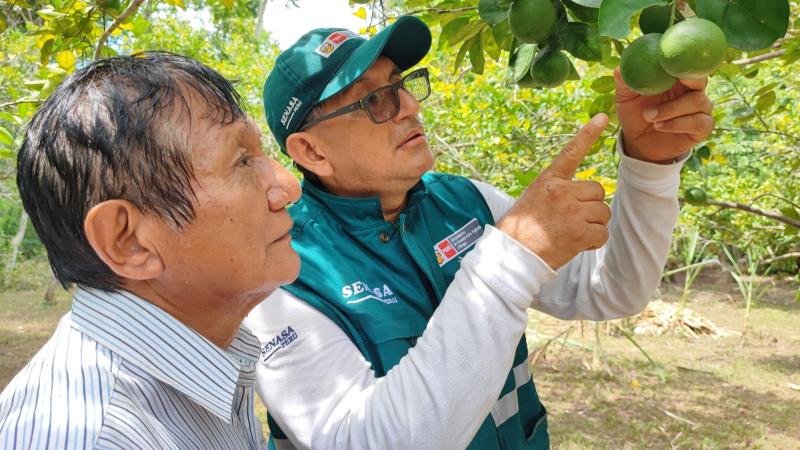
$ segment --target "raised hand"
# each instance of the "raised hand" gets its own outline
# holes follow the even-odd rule
[[[623,131],[624,147],[627,155],[637,159],[657,163],[668,163],[685,154],[698,144],[708,138],[715,126],[714,121],[711,115],[713,106],[705,91],[708,82],[707,78],[691,80],[679,80],[672,89],[662,94],[654,96],[641,96],[632,91],[621,78],[619,69],[615,69],[614,75],[616,82],[616,110]]]
[[[564,265],[580,252],[601,247],[608,239],[607,225],[611,216],[610,207],[604,202],[605,194],[601,184],[591,181],[574,181],[572,178],[589,150],[608,124],[608,117],[602,113],[591,119],[561,151],[553,161],[523,193],[514,206],[498,223],[497,227],[536,254],[554,270]]]

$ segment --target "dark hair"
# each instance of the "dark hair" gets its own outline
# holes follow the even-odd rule
[[[17,163],[17,182],[22,202],[45,248],[54,274],[65,288],[72,283],[107,290],[116,290],[121,281],[102,261],[88,243],[84,230],[85,216],[94,205],[110,199],[125,199],[145,213],[156,215],[179,230],[194,219],[194,192],[190,184],[194,176],[189,143],[190,121],[188,95],[195,94],[207,103],[206,116],[223,125],[245,117],[240,97],[228,80],[210,68],[190,58],[164,52],[146,52],[131,56],[115,57],[97,61],[77,71],[61,83],[33,117],[25,132]]]

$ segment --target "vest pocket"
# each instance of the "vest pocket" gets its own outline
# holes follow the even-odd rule
[[[528,421],[524,427],[524,431],[528,444],[527,448],[536,449],[550,449],[546,409],[542,405],[542,410],[540,415]]]

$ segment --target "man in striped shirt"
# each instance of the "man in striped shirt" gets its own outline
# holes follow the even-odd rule
[[[54,273],[64,286],[77,286],[71,312],[63,317],[54,335],[0,395],[0,449],[57,448],[192,449],[254,449],[266,446],[260,424],[253,414],[254,371],[260,351],[258,340],[240,324],[249,311],[274,289],[296,277],[300,264],[288,234],[292,223],[285,206],[299,197],[297,180],[261,152],[260,131],[244,113],[238,95],[229,82],[208,67],[190,59],[166,53],[147,53],[136,56],[106,59],[80,69],[62,83],[38,111],[27,128],[18,159],[18,185],[23,204],[46,248]]]

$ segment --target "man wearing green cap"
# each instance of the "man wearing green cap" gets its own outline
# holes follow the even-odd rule
[[[516,201],[488,184],[431,172],[434,160],[417,116],[421,103],[431,92],[425,68],[406,73],[426,55],[432,38],[426,25],[414,17],[402,17],[368,41],[342,29],[314,29],[280,55],[263,88],[267,122],[282,149],[296,162],[305,176],[302,199],[290,210],[294,220],[293,243],[302,260],[300,277],[255,308],[246,322],[263,343],[256,388],[268,407],[272,448],[435,449],[548,449],[547,417],[530,376],[524,332],[528,306],[563,319],[603,320],[636,314],[647,304],[660,279],[678,209],[677,194],[680,166],[691,148],[713,130],[710,102],[703,92],[706,80],[685,81],[663,97],[638,97],[617,78],[617,108],[623,131],[618,189],[611,210],[604,202],[604,191],[596,182],[571,180],[576,168],[608,122],[605,116],[594,117]]]

